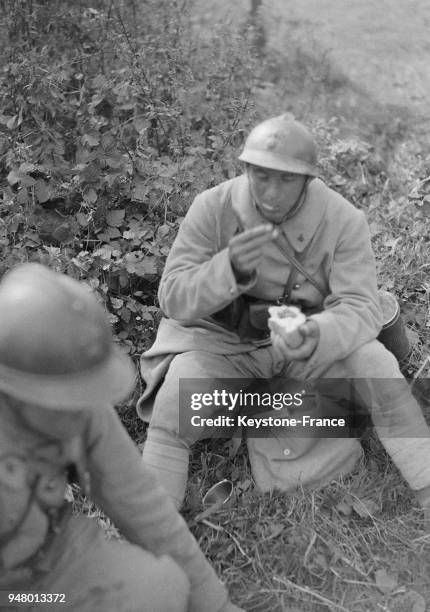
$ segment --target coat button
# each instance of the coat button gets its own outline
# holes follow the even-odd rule
[[[291,453],[290,449],[286,448],[283,450],[283,454],[286,456],[290,455],[290,451]]]
[[[293,289],[296,290],[297,290],[302,286],[298,283],[297,283],[293,285]]]
[[[229,289],[230,294],[234,294],[235,293],[235,289],[231,287]]]

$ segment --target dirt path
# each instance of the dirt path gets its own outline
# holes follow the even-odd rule
[[[344,74],[356,85],[365,89],[377,104],[404,107],[417,116],[430,117],[430,0],[344,0],[263,0],[260,10],[265,27],[267,42],[272,48],[285,49],[293,37],[309,55],[323,54],[332,62],[334,67]],[[210,0],[200,0],[199,5],[203,21],[209,26],[212,20],[227,24],[245,19],[251,5],[250,0],[219,0],[215,3]]]
[[[291,28],[304,39],[309,41],[310,52],[313,46],[328,54],[333,61],[350,79],[366,88],[378,103],[407,107],[421,115],[430,116],[430,2],[426,0],[360,0],[353,2],[338,0],[266,0],[262,9],[270,15],[270,35],[272,42],[282,43]]]

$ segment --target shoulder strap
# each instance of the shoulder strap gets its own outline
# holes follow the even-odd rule
[[[328,294],[324,287],[315,278],[310,275],[296,257],[294,251],[289,242],[286,236],[283,232],[279,232],[278,236],[275,241],[277,245],[283,253],[287,258],[291,265],[302,274],[319,291],[323,297],[326,297]]]
[[[291,265],[300,272],[313,284],[323,297],[326,297],[328,294],[324,287],[315,279],[309,274],[295,256],[295,253],[286,236],[283,232],[279,232],[278,238],[275,241],[279,248],[287,258]],[[238,228],[235,228],[235,231],[243,232],[244,226],[241,216],[240,205],[244,201],[243,198],[248,197],[248,191],[243,182],[239,180],[237,183],[232,183],[227,197],[229,197],[232,205],[233,212],[238,224]],[[293,283],[294,275],[290,275],[291,283],[287,282],[287,287],[284,293],[284,295],[288,294]],[[237,206],[233,206],[233,192],[234,194],[234,200]]]

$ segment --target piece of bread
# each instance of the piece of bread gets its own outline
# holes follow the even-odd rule
[[[272,306],[268,309],[270,317],[268,321],[269,327],[276,333],[278,333],[291,348],[297,348],[303,343],[303,337],[297,328],[306,321],[306,317],[298,307],[282,305],[283,306]]]

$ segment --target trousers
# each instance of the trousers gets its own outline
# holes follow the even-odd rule
[[[240,388],[240,379],[282,377],[302,380],[313,379],[306,362],[283,363],[270,345],[251,352],[228,356],[202,351],[191,351],[180,354],[174,358],[156,397],[146,444],[143,451],[143,460],[156,475],[178,507],[183,502],[188,464],[188,449],[199,439],[210,437],[214,427],[189,427],[190,419],[184,412],[186,407],[180,405],[180,379],[205,379],[204,391],[210,394],[229,382],[231,388]],[[344,359],[328,365],[320,377],[338,379],[351,379],[361,401],[368,409],[376,431],[382,443],[412,489],[419,489],[430,484],[430,432],[420,407],[411,393],[407,382],[402,375],[395,357],[379,341],[375,340],[363,345]],[[199,416],[212,416],[220,409],[212,404],[201,406]]]
[[[107,540],[102,529],[95,520],[80,516],[73,516],[68,521],[63,533],[56,539],[54,559],[41,559],[32,566],[31,572],[25,566],[9,571],[9,575],[2,575],[0,569],[0,591],[32,592],[38,594],[64,594],[63,602],[26,604],[26,609],[35,612],[43,612],[49,609],[55,612],[66,610],[72,612],[186,612],[188,608],[189,582],[184,572],[169,556],[158,557],[127,541]],[[0,608],[2,612],[15,610],[23,604],[15,604],[16,607],[5,605],[1,601]]]

